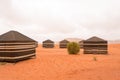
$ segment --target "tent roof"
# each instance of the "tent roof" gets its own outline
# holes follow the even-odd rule
[[[1,35],[0,36],[0,43],[1,41],[4,42],[4,41],[7,42],[27,42],[25,41],[30,42],[36,42],[36,41],[20,33],[16,31],[12,31],[14,30],[7,32]]]
[[[95,36],[92,37],[84,41],[107,41],[105,40]]]
[[[69,41],[67,40],[64,40],[60,41],[60,43],[69,43]]]
[[[43,43],[54,43],[54,41],[48,39],[48,40],[43,41]]]

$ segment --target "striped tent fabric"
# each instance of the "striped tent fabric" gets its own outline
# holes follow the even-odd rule
[[[84,40],[80,40],[82,41],[79,41],[80,48],[83,49],[83,44]]]
[[[31,58],[31,57],[35,57],[36,56],[35,51],[35,49],[38,45],[37,41],[34,40],[16,31],[10,31],[6,33],[5,33],[0,36],[0,61],[11,62],[15,62]]]
[[[62,40],[61,42],[60,40],[59,47],[62,48],[67,48],[67,44],[70,42],[67,40]]]
[[[88,39],[83,41],[83,43],[84,47],[83,45],[84,50],[84,54],[107,54],[108,52],[107,48],[108,46],[108,42],[105,40],[95,36],[93,37],[92,37]]]
[[[43,41],[42,47],[43,46],[45,48],[53,48],[54,46],[54,42],[53,41],[48,39],[48,40]]]

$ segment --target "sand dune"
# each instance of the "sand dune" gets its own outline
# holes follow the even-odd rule
[[[68,55],[67,50],[65,49],[53,48],[55,49],[46,49],[41,47],[41,44],[37,49],[37,55],[36,59],[32,59],[13,64],[8,63],[4,65],[0,65],[0,80],[120,80],[120,44],[113,44],[109,45],[109,55],[87,55],[83,54],[82,49],[79,55]],[[94,61],[93,57],[97,57],[97,61]]]

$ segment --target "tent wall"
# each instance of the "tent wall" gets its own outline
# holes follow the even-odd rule
[[[54,47],[54,43],[43,43],[43,47],[46,48],[53,48]]]
[[[67,44],[69,43],[60,43],[59,47],[62,48],[67,48]]]
[[[35,48],[37,47],[37,43],[35,42],[26,42],[20,43],[22,42],[17,42],[13,43],[12,41],[12,43],[8,42],[4,43],[6,42],[2,43],[0,41],[0,61],[2,61],[13,62],[11,61],[15,62],[21,60],[27,59],[31,57],[35,56]]]
[[[107,51],[108,44],[107,46],[107,41],[102,41],[104,42],[100,41],[102,42],[97,41],[99,42],[95,41],[95,42],[84,41],[84,53],[87,54],[107,54],[108,52],[107,53],[108,49]]]

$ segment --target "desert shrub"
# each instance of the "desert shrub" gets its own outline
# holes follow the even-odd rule
[[[70,42],[69,44],[68,42],[67,49],[69,54],[78,54],[80,50],[80,47],[78,43],[74,42]]]
[[[94,59],[92,60],[97,61],[97,58],[95,57],[92,58]]]

